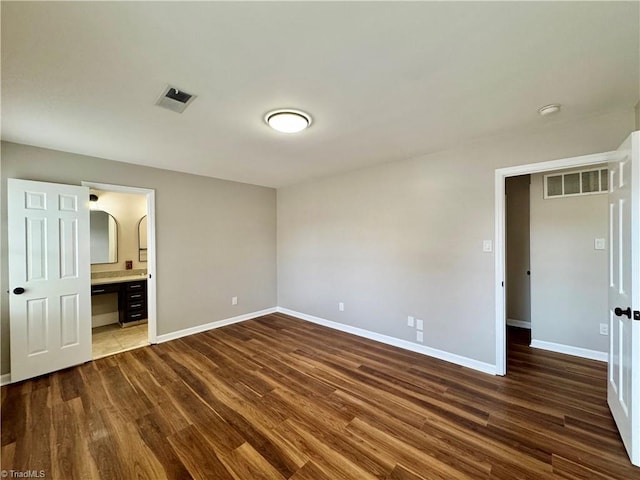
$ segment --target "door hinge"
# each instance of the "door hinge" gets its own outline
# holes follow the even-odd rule
[[[633,313],[633,319],[636,320],[640,320],[640,311],[636,310],[634,310]]]

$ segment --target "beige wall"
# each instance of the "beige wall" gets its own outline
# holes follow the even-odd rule
[[[6,178],[18,178],[78,185],[83,181],[156,189],[157,288],[158,335],[276,306],[276,193],[273,189],[115,162],[102,159],[3,142],[1,162],[2,188],[2,225],[6,226]],[[7,234],[3,227],[1,241],[2,245],[0,287],[2,316],[1,373],[9,372],[9,317],[8,313]],[[238,296],[239,305],[231,306],[231,296]]]
[[[594,250],[594,238],[607,238],[608,212],[607,194],[600,194],[548,199],[543,199],[543,174],[532,175],[531,192],[531,306],[532,340],[549,342],[607,353],[608,336],[599,335],[599,323],[608,323],[608,289],[607,250]]]
[[[507,320],[515,320],[529,324],[531,315],[530,294],[530,277],[527,273],[530,269],[530,207],[529,203],[530,195],[530,175],[524,175],[507,178],[505,183],[506,203],[506,310]]]
[[[125,270],[125,261],[132,260],[133,269],[147,268],[147,262],[140,262],[138,244],[138,224],[141,218],[147,214],[146,195],[96,190],[92,189],[90,193],[95,193],[99,197],[96,208],[111,214],[115,219],[118,227],[118,240],[117,263],[95,264],[91,266],[91,272],[99,272]]]
[[[498,168],[613,150],[625,139],[634,127],[634,111],[630,110],[573,122],[539,120],[543,125],[524,132],[475,141],[459,148],[404,161],[386,164],[278,190],[278,304],[285,308],[416,343],[415,330],[407,326],[408,314],[424,320],[424,345],[495,365],[494,256],[482,251],[482,240],[494,238],[494,170]],[[345,311],[338,311],[338,302],[345,302]]]
[[[640,101],[636,104],[635,109],[635,130],[640,130]]]

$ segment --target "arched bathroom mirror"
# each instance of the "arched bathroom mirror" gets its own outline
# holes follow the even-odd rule
[[[98,264],[117,263],[118,253],[118,234],[117,223],[114,217],[106,212],[98,210],[90,210],[90,250],[91,264]]]
[[[145,214],[138,223],[138,234],[139,256],[139,262],[147,262],[147,217]]]

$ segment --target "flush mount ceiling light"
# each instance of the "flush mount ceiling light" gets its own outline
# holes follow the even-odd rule
[[[539,108],[538,112],[541,116],[545,116],[559,112],[561,108],[561,104],[550,104]]]
[[[277,131],[284,133],[297,133],[311,126],[312,120],[310,115],[302,111],[290,109],[278,109],[270,112],[266,114],[265,121],[269,126]]]

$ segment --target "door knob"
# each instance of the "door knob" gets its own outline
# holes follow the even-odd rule
[[[619,317],[623,315],[627,316],[630,320],[631,316],[631,309],[632,308],[628,307],[624,310],[619,307],[616,307],[614,310],[615,315]]]
[[[14,294],[19,295],[23,294],[25,291],[26,290],[22,287],[18,287],[13,290],[13,292]]]

